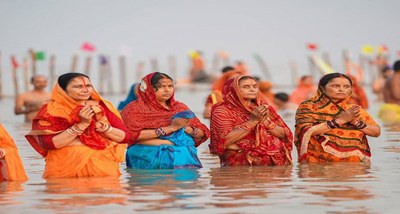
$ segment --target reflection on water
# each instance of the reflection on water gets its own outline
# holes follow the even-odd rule
[[[314,164],[295,164],[291,166],[267,167],[220,167],[218,158],[209,155],[207,142],[199,147],[199,155],[204,167],[200,169],[150,170],[125,169],[125,165],[121,164],[122,177],[118,178],[45,179],[41,178],[44,168],[44,161],[30,146],[24,137],[31,125],[22,123],[23,117],[15,118],[12,111],[13,99],[0,100],[1,121],[17,143],[21,157],[30,179],[24,183],[12,182],[0,182],[0,213],[119,213],[148,212],[155,213],[166,212],[175,213],[179,212],[192,213],[339,213],[398,213],[400,193],[400,128],[389,126],[383,127],[381,138],[369,138],[372,154],[372,165],[354,163]],[[188,93],[178,93],[177,98],[189,104],[197,114],[201,114],[202,106],[198,98],[206,96],[207,91],[192,91]],[[125,97],[111,97],[114,104]],[[371,114],[376,115],[377,105],[372,105]],[[294,121],[287,117],[288,124],[292,129]],[[296,159],[296,153],[292,152],[294,159]]]

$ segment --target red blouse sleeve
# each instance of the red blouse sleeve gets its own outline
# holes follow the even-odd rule
[[[103,102],[100,103],[100,104],[105,110],[106,116],[112,127],[113,127],[117,128],[121,130],[125,133],[125,137],[123,140],[123,141],[117,143],[127,143],[131,137],[132,137],[123,121],[107,108]]]
[[[52,150],[56,149],[56,148],[52,140],[52,139],[56,134],[52,135],[42,135],[38,136],[40,140],[41,144],[44,148],[48,150]]]

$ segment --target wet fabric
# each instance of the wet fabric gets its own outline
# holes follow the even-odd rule
[[[276,137],[269,133],[265,124],[261,121],[247,136],[235,143],[241,150],[234,150],[226,149],[226,145],[225,136],[234,129],[250,119],[250,114],[253,108],[245,105],[244,101],[239,95],[239,80],[242,76],[229,80],[224,88],[223,94],[224,98],[224,102],[214,105],[211,114],[211,140],[209,146],[211,154],[219,156],[222,166],[253,165],[284,165],[291,164],[291,156],[293,136],[289,128],[275,111],[269,104],[261,102],[259,95],[255,100],[255,106],[263,105],[267,107],[270,120],[284,129],[286,137],[282,139]]]
[[[0,148],[6,153],[3,159],[0,159],[0,182],[5,180],[10,181],[23,181],[28,179],[16,145],[14,141],[1,124],[0,125]]]
[[[324,94],[320,86],[316,95],[312,98],[302,103],[298,108],[296,114],[295,137],[295,143],[298,152],[299,162],[337,162],[341,161],[354,162],[370,162],[371,153],[366,136],[362,131],[356,129],[350,125],[343,127],[335,128],[328,131],[321,135],[316,135],[312,136],[312,133],[320,128],[327,121],[332,120],[338,116],[344,111],[354,104],[347,104],[349,97],[336,103]],[[371,116],[362,108],[361,112],[360,120],[368,124],[377,125]]]
[[[96,109],[93,121],[79,138],[85,146],[67,146],[62,148],[49,150],[45,145],[43,136],[59,134],[67,129],[79,121],[78,112],[83,106],[68,96],[64,90],[57,83],[52,91],[52,98],[50,102],[42,106],[32,123],[32,131],[25,136],[34,149],[46,159],[46,163],[44,175],[45,178],[66,177],[108,176],[111,175],[116,176],[120,175],[119,168],[119,162],[124,161],[124,154],[126,150],[126,144],[123,142],[117,143],[94,131],[95,127],[95,121],[101,121],[109,125],[110,123],[105,115],[107,110],[111,112],[116,116],[120,118],[118,111],[111,103],[105,100],[94,90],[91,96],[92,101],[102,102],[105,109],[99,104],[92,107]]]
[[[157,101],[155,92],[151,85],[151,79],[154,74],[153,72],[142,79],[139,88],[139,99],[127,105],[121,112],[124,121],[132,135],[126,157],[128,167],[139,168],[200,168],[201,164],[197,157],[197,151],[196,147],[198,146],[209,138],[209,129],[203,124],[200,121],[188,107],[184,104],[175,100],[173,95],[169,100],[169,108],[164,107]],[[170,125],[173,117],[193,118],[188,126],[200,129],[204,132],[205,136],[201,139],[194,139],[189,135],[185,133],[183,128],[167,136],[159,137],[162,139],[167,139],[174,143],[174,146],[166,145],[154,146],[143,145],[136,143],[141,131],[145,129],[156,129],[160,127],[164,127]]]

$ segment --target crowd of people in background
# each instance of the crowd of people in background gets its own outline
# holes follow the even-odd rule
[[[381,128],[368,112],[369,100],[361,83],[362,75],[353,76],[350,72],[324,74],[316,84],[313,76],[307,75],[302,76],[294,90],[274,92],[274,83],[254,77],[242,61],[236,65],[222,67],[220,77],[215,80],[206,74],[203,60],[199,52],[192,56],[193,66],[189,71],[191,83],[212,82],[209,96],[205,98],[203,118],[210,119],[210,126],[205,125],[187,105],[174,99],[175,87],[174,81],[168,74],[157,72],[151,73],[143,77],[141,81],[132,85],[127,98],[116,108],[96,91],[87,75],[79,73],[66,73],[60,76],[50,94],[46,92],[47,78],[40,75],[32,77],[33,90],[16,96],[15,114],[25,114],[25,122],[32,122],[32,129],[26,136],[27,140],[38,153],[46,159],[43,178],[107,176],[120,176],[119,163],[126,162],[127,168],[152,169],[200,168],[202,165],[197,153],[197,147],[209,139],[210,154],[218,157],[222,166],[289,165],[293,164],[292,151],[296,147],[299,163],[352,162],[370,162],[371,153],[367,137],[379,137]],[[383,122],[400,123],[400,61],[396,61],[392,67],[387,64],[379,65],[379,74],[372,84],[372,89],[378,100],[383,102],[378,115]],[[0,181],[24,180],[28,179],[16,146],[11,136],[0,125]],[[284,120],[289,117],[295,120],[294,133]]]

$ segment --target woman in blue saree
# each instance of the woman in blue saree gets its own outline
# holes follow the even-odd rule
[[[202,168],[201,163],[197,156],[197,147],[209,138],[210,134],[208,128],[203,124],[199,120],[189,108],[184,104],[174,99],[174,86],[172,78],[163,73],[156,72],[145,76],[140,83],[139,88],[138,99],[127,105],[121,112],[122,117],[128,129],[132,135],[126,157],[127,164],[128,168],[155,169],[194,168]]]

